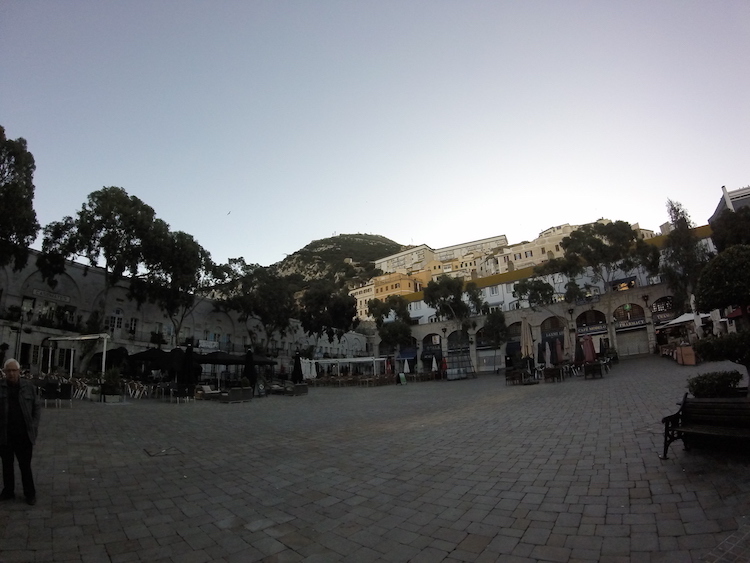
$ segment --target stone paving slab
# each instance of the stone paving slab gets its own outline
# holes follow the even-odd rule
[[[74,402],[73,408],[45,409],[33,463],[38,489],[38,504],[30,508],[20,500],[0,503],[0,561],[223,562],[329,562],[640,561],[749,561],[747,518],[750,513],[750,455],[744,451],[683,450],[679,441],[670,447],[670,460],[660,461],[663,416],[676,411],[688,377],[706,371],[737,368],[731,363],[679,366],[664,358],[645,357],[623,361],[601,380],[576,379],[530,386],[506,386],[504,379],[490,374],[467,380],[366,388],[312,388],[306,397],[273,396],[240,404],[201,402],[178,405],[146,399],[119,405]]]

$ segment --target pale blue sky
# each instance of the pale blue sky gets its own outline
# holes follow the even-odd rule
[[[267,266],[312,241],[339,233],[375,233],[405,244],[427,244],[436,248],[504,233],[511,243],[532,239],[549,226],[590,222],[602,217],[625,220],[657,231],[666,218],[666,199],[681,201],[697,224],[705,224],[720,199],[722,184],[733,190],[750,184],[750,2],[742,1],[384,1],[202,1],[4,0],[0,5],[0,119],[9,137],[25,137],[37,162],[35,208],[42,225],[75,213],[90,192],[113,184],[144,200],[175,230],[190,232],[220,263],[238,255]]]

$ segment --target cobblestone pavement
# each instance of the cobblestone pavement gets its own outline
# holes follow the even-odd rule
[[[638,562],[749,561],[747,526],[750,522],[750,456],[746,451],[683,450],[679,441],[671,446],[669,459],[661,462],[662,417],[676,411],[689,375],[737,366],[728,363],[686,367],[656,356],[624,360],[602,379],[507,387],[502,377],[483,375],[476,379],[367,388],[313,388],[306,397],[273,396],[243,404],[191,403],[186,405],[145,399],[114,406],[76,401],[71,409],[45,408],[34,463],[39,502],[33,508],[19,500],[0,503],[0,561],[169,562],[358,562],[631,561]]]

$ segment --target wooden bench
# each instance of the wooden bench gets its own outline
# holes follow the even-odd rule
[[[689,398],[685,392],[679,411],[662,419],[665,426],[664,435],[664,447],[661,459],[667,459],[668,448],[671,443],[681,439],[686,450],[690,449],[690,442],[692,437],[701,436],[735,439],[750,439],[750,400],[746,397],[724,398]]]

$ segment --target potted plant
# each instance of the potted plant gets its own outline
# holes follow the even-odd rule
[[[253,397],[253,390],[247,377],[241,377],[240,383],[242,390],[242,401],[250,401]]]
[[[747,396],[748,391],[746,387],[742,388],[738,387],[739,382],[743,379],[739,371],[733,371],[721,371],[704,373],[688,379],[688,391],[696,398],[724,398],[743,397]]]
[[[104,402],[120,402],[121,398],[121,377],[119,368],[110,368],[105,372],[103,382],[101,386],[101,392],[104,397]]]
[[[101,397],[101,388],[98,386],[93,386],[90,388],[89,395],[89,399],[94,402],[99,402]]]

